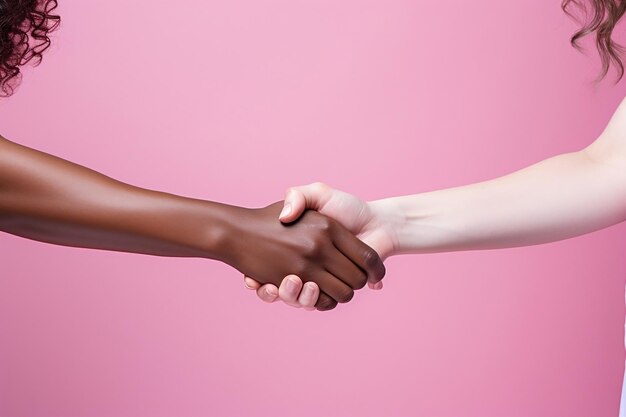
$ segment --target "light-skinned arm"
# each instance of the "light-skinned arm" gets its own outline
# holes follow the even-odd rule
[[[306,208],[316,210],[336,219],[374,248],[383,259],[393,255],[505,248],[540,244],[570,238],[605,228],[626,220],[626,100],[617,110],[605,130],[596,141],[582,150],[556,156],[500,178],[465,186],[406,196],[389,198],[366,203],[354,196],[320,184],[292,188],[288,191],[281,220],[287,222],[295,220]],[[260,297],[269,303],[277,298],[267,295],[268,286],[262,287],[247,277],[246,286],[257,289]],[[290,304],[298,306],[298,299],[281,285],[279,297]],[[381,284],[372,283],[371,287],[380,288]]]

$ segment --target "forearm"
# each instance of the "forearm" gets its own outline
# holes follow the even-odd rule
[[[218,258],[227,206],[134,187],[117,181],[91,170],[50,155],[27,148],[0,138],[0,230],[27,238],[62,245],[166,256]]]
[[[587,150],[555,157],[501,178],[466,186],[427,193],[381,200],[370,203],[375,213],[388,224],[396,241],[395,253],[420,253],[512,247],[539,244],[568,238],[598,230],[626,220],[626,166],[619,160],[597,160],[592,152]]]

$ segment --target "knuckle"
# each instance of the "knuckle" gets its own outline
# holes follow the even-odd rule
[[[295,198],[298,194],[299,190],[298,191],[298,187],[290,187],[286,190],[285,195],[285,199],[291,199]]]
[[[323,232],[323,238],[327,240],[327,233],[329,233],[330,232],[332,227],[332,223],[328,218],[324,217],[320,223],[319,228],[320,231]]]
[[[309,241],[303,243],[301,251],[304,256],[309,259],[313,258],[317,258],[321,254],[323,245],[324,243],[322,239],[318,237],[316,237]]]
[[[326,234],[330,231],[333,225],[333,221],[329,218],[325,216],[317,214],[315,221],[316,230],[317,229],[319,233],[320,231],[319,236],[325,238],[326,238]]]
[[[320,232],[314,234],[313,241],[313,245],[316,252],[318,254],[328,253],[328,249],[332,249],[333,245],[331,237],[327,233],[323,231],[318,231]]]
[[[309,185],[314,192],[318,193],[322,193],[326,192],[330,190],[330,187],[326,184],[322,182],[315,182]]]

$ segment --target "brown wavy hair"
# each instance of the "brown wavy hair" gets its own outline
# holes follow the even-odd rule
[[[625,49],[613,40],[612,35],[616,26],[626,11],[626,0],[562,0],[562,9],[570,16],[583,21],[583,25],[571,38],[571,44],[580,50],[580,40],[589,35],[595,35],[595,44],[600,56],[602,67],[597,80],[602,80],[608,73],[612,65],[617,71],[617,82],[624,77],[624,64],[622,58]]]
[[[0,0],[0,96],[8,96],[13,93],[21,77],[20,67],[30,62],[36,65],[41,62],[42,54],[50,45],[49,33],[56,29],[60,22],[60,16],[53,14],[58,5],[56,0]]]

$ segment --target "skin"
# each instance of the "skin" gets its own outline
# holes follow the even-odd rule
[[[384,267],[376,252],[335,221],[317,212],[309,211],[293,224],[284,225],[278,219],[283,203],[278,202],[264,208],[250,209],[183,197],[128,185],[81,166],[0,138],[0,230],[18,236],[59,245],[174,257],[197,257],[218,260],[228,264],[245,274],[255,276],[260,283],[280,284],[281,277],[295,273],[305,282],[315,285],[316,293],[303,299],[307,307],[328,310],[351,300],[355,291],[363,287],[367,281],[378,281],[384,277]]]
[[[395,255],[505,248],[542,244],[570,238],[602,229],[626,220],[626,100],[624,100],[599,138],[583,150],[553,157],[506,176],[483,182],[444,190],[367,202],[355,196],[321,184],[315,184],[289,189],[280,221],[287,222],[295,221],[306,209],[312,209],[336,219],[378,252],[382,259]],[[299,306],[298,294],[294,293],[296,286],[281,288],[280,293],[269,285],[263,286],[246,276],[246,287],[256,290],[262,301],[273,302],[280,299],[294,306]],[[381,283],[370,283],[371,288],[382,288]]]

